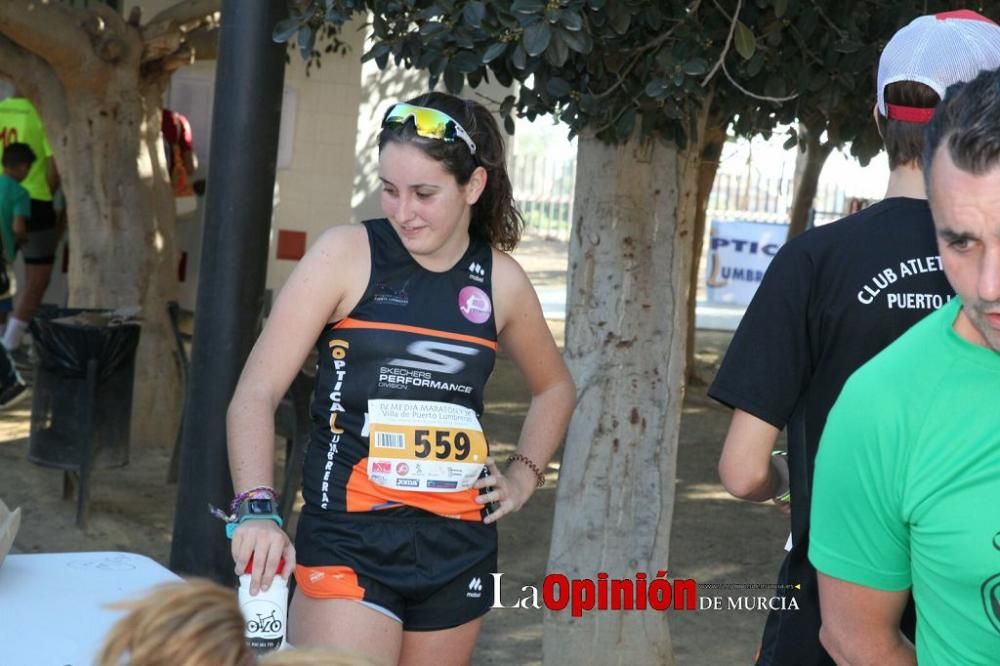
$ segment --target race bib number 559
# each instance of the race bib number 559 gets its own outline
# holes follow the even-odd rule
[[[470,488],[479,477],[488,454],[488,448],[482,428],[474,411],[462,406],[442,402],[395,400],[368,400],[369,440],[368,475],[373,482],[391,488],[414,491],[455,492]]]

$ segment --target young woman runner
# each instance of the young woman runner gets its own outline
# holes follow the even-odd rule
[[[465,664],[470,660],[483,616],[493,603],[491,573],[497,570],[496,521],[520,509],[544,479],[542,472],[564,435],[575,401],[575,386],[546,325],[538,299],[522,268],[507,254],[518,242],[523,222],[514,205],[501,136],[494,118],[482,105],[438,92],[389,107],[379,137],[379,169],[385,218],[331,228],[316,241],[286,283],[247,362],[228,412],[229,455],[238,508],[232,550],[239,573],[254,556],[254,588],[268,585],[282,556],[294,568],[298,588],[289,608],[289,641],[295,645],[331,645],[368,656],[384,664]],[[315,396],[311,408],[314,426],[304,464],[303,506],[294,548],[273,511],[273,412],[313,346],[319,353]],[[522,373],[532,397],[515,453],[503,470],[494,462],[479,420],[483,411],[483,391],[499,345]]]

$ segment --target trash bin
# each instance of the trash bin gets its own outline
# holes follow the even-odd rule
[[[135,356],[140,334],[140,325],[133,312],[124,314],[119,311],[62,308],[40,311],[30,324],[36,359],[28,459],[43,466],[78,472],[94,463],[106,468],[126,465],[129,459],[129,438]]]

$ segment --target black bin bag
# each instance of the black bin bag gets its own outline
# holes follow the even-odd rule
[[[49,467],[67,470],[80,470],[89,445],[94,456],[93,463],[105,467],[115,467],[127,464],[129,459],[129,436],[136,349],[139,341],[140,324],[134,312],[61,308],[40,311],[30,324],[35,354],[35,373],[28,458],[32,462]],[[89,380],[87,371],[92,368],[95,376]]]

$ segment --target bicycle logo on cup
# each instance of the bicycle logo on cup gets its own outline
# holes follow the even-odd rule
[[[246,630],[248,634],[267,633],[280,633],[283,626],[282,620],[275,616],[277,611],[273,610],[270,614],[266,616],[256,613],[256,619],[249,620],[246,624]]]

